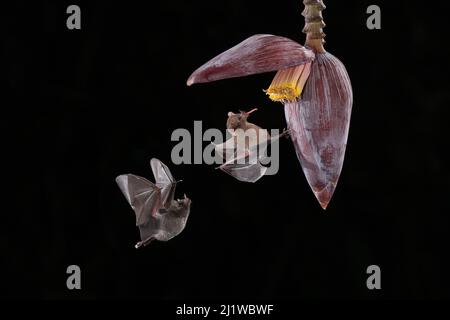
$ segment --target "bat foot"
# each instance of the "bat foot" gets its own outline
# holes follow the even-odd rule
[[[287,138],[285,139],[290,139],[291,137],[291,130],[289,129],[284,128],[280,136]]]
[[[155,238],[151,237],[143,241],[138,242],[135,246],[135,249],[140,249],[138,248],[144,247],[151,243]]]

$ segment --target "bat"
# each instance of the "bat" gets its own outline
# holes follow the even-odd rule
[[[149,162],[156,182],[154,183],[142,177],[131,174],[120,175],[116,178],[116,182],[130,205],[134,211],[136,216],[136,225],[139,228],[141,241],[134,245],[136,249],[147,245],[154,240],[163,241],[167,241],[178,235],[184,230],[190,211],[191,200],[184,194],[184,199],[175,200],[175,191],[177,183],[182,182],[175,180],[167,166],[163,164],[160,160],[154,158]]]
[[[260,163],[265,158],[265,154],[268,144],[278,141],[280,137],[287,135],[288,131],[286,130],[281,134],[271,138],[268,131],[254,124],[247,121],[248,116],[258,109],[255,108],[248,112],[242,111],[237,114],[229,111],[227,122],[227,129],[231,133],[232,137],[222,144],[215,145],[215,151],[227,161],[218,168],[240,181],[254,183],[266,174],[267,168]],[[254,130],[254,134],[248,134],[249,130]]]

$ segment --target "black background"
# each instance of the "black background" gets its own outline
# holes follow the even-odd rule
[[[269,101],[261,90],[269,86],[273,73],[188,87],[184,84],[192,71],[217,54],[256,33],[271,33],[304,42],[301,1],[174,1],[109,2],[76,1],[82,12],[82,30],[66,29],[66,8],[73,2],[53,1],[15,3],[2,8],[2,82],[6,91],[2,99],[2,174],[1,291],[2,297],[55,298],[246,299],[355,298],[449,298],[448,284],[449,170],[445,153],[448,148],[449,94],[444,2],[433,2],[432,8],[414,1],[325,1],[326,49],[344,62],[353,84],[354,104],[346,158],[338,188],[326,213],[321,209],[307,185],[290,140],[281,142],[281,166],[278,175],[265,177],[254,185],[241,183],[207,165],[170,165],[171,132],[178,127],[193,131],[193,120],[203,120],[203,128],[224,128],[227,111],[260,107],[253,117],[254,122],[266,128],[285,128],[283,106]],[[156,157],[167,163],[175,177],[184,180],[178,192],[185,192],[194,200],[186,231],[167,243],[155,243],[141,251],[133,247],[139,236],[132,211],[113,180],[119,174],[130,172],[150,178],[149,158]],[[371,3],[382,6],[382,29],[373,31],[366,29],[366,9]],[[73,263],[82,269],[82,291],[66,290],[66,268]],[[374,263],[382,269],[382,291],[368,291],[366,268]]]

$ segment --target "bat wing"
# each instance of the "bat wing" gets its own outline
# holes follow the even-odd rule
[[[282,135],[283,137],[286,133],[281,134],[259,143],[251,145],[250,148],[245,151],[245,153],[237,154],[230,160],[218,168],[240,181],[253,183],[259,180],[263,176],[264,176],[268,168],[260,164],[260,159],[264,157],[268,144],[273,143],[279,140]]]
[[[258,162],[254,164],[225,164],[220,167],[220,169],[240,181],[253,183],[259,180],[263,176],[265,175],[267,168],[263,166]]]
[[[267,168],[261,165],[257,158],[258,145],[252,146],[244,152],[236,152],[234,157],[219,167],[223,171],[228,174],[240,181],[253,183],[259,180],[266,172]]]
[[[168,208],[175,196],[176,182],[167,166],[163,164],[159,159],[153,158],[150,162],[151,167],[153,173],[155,177],[156,184],[161,190],[161,202],[163,207]]]
[[[116,178],[116,182],[130,205],[133,209],[136,215],[136,225],[139,226],[148,223],[152,216],[154,217],[161,206],[161,189],[145,178],[130,174],[125,175],[121,175]]]
[[[233,137],[220,144],[216,144],[212,143],[214,146],[216,154],[217,154],[223,159],[228,159],[233,156],[236,150],[236,138],[234,135]]]

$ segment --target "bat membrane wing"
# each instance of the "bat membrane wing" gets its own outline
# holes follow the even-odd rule
[[[267,168],[263,166],[258,162],[254,164],[226,164],[221,166],[220,169],[240,181],[254,183],[260,179],[261,177],[265,175]]]
[[[159,160],[155,158],[153,158],[150,163],[152,170],[153,173],[155,177],[156,183],[163,183],[167,184],[176,182],[171,173],[168,167]]]
[[[159,208],[161,208],[161,189],[145,178],[130,174],[125,175],[121,175],[116,178],[116,182],[130,205],[133,209],[136,215],[136,224],[137,226],[148,223],[152,216],[155,216]]]
[[[156,184],[161,190],[161,202],[163,207],[168,208],[175,196],[176,182],[167,166],[163,164],[159,159],[153,158],[150,162],[151,167],[155,178]]]
[[[245,151],[242,145],[238,145],[237,142],[237,138],[238,137],[234,136],[220,144],[214,144],[215,151],[217,155],[219,155],[222,159],[227,160],[235,156],[236,152],[241,152]]]
[[[266,158],[267,145],[278,141],[283,134],[282,134],[263,141],[257,144],[253,144],[244,152],[236,152],[233,158],[221,166],[220,169],[240,181],[253,183],[257,181],[266,174],[267,167],[261,165],[260,160]]]

